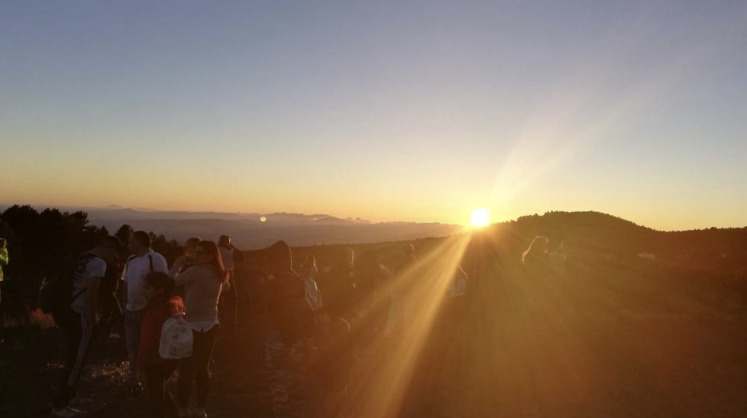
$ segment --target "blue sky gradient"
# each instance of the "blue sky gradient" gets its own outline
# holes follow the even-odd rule
[[[44,205],[120,205],[168,209],[323,213],[380,220],[467,222],[473,207],[489,207],[495,222],[546,210],[600,210],[662,230],[747,225],[747,196],[741,183],[747,176],[747,76],[747,2],[670,2],[528,1],[301,2],[281,1],[237,2],[50,2],[20,1],[0,3],[0,139],[4,171],[2,202]]]

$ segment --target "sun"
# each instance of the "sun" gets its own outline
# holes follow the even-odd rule
[[[490,222],[490,213],[488,209],[482,208],[478,208],[473,210],[470,217],[471,221],[471,225],[474,227],[483,227],[487,226]]]

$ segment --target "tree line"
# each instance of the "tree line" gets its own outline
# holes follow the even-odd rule
[[[124,224],[113,234],[105,227],[100,227],[90,224],[87,213],[83,211],[68,212],[52,208],[45,209],[40,212],[29,205],[14,205],[0,213],[0,237],[7,239],[10,262],[4,269],[5,279],[3,286],[3,312],[12,314],[26,312],[34,308],[40,284],[46,275],[76,255],[92,248],[99,237],[114,235],[123,244],[119,260],[124,261],[128,255],[126,245],[134,230],[130,225]],[[170,263],[182,253],[180,243],[161,234],[157,235],[150,231],[154,250],[164,255]]]

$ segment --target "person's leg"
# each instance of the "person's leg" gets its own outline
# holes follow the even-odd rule
[[[62,409],[66,407],[75,394],[70,392],[68,385],[72,370],[75,364],[82,334],[81,322],[77,313],[75,318],[64,324],[60,324],[65,341],[65,361],[63,369],[59,379],[57,389],[53,403],[53,408],[58,409]]]
[[[157,418],[162,418],[164,415],[164,407],[165,379],[162,370],[156,365],[145,367],[144,376],[148,392],[149,409],[152,417]]]
[[[175,368],[175,363],[171,362],[166,362],[159,364],[150,366],[145,368],[145,378],[148,390],[151,416],[160,418],[171,415],[175,409],[173,398],[166,388],[166,382],[173,372]]]
[[[199,347],[195,347],[198,351],[195,360],[196,390],[196,406],[201,409],[205,409],[209,393],[209,366],[216,336],[219,326],[215,325],[213,328],[201,334],[199,341]]]
[[[125,312],[125,330],[126,344],[130,366],[128,379],[128,383],[132,385],[136,385],[139,383],[136,376],[137,366],[137,360],[140,338],[140,334],[142,311],[133,311],[126,309]]]
[[[99,299],[99,325],[100,333],[105,339],[109,332],[109,325],[113,312],[111,301],[109,299],[109,293],[104,292]]]
[[[178,366],[178,361],[174,360],[170,360],[162,364],[163,377],[164,383],[164,415],[168,417],[173,417],[177,416],[178,407],[175,399],[173,395],[166,384],[166,383],[174,372]]]
[[[94,334],[94,326],[79,314],[75,313],[65,328],[66,342],[67,349],[65,367],[61,378],[59,382],[58,391],[54,401],[53,407],[56,409],[66,408],[70,400],[76,396],[76,388],[79,377],[87,360]]]
[[[102,334],[104,338],[108,337],[114,327],[122,318],[122,308],[114,292],[105,294],[104,300],[107,312],[105,317],[100,318],[100,322],[103,324],[102,329]]]
[[[193,331],[193,349],[192,356],[181,360],[178,367],[179,371],[177,399],[178,405],[181,410],[185,410],[189,405],[189,400],[191,396],[192,383],[192,379],[194,375],[195,365],[195,358],[199,349],[201,333]]]

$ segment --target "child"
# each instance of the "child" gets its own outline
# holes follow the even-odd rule
[[[174,281],[165,272],[154,272],[147,275],[144,282],[143,294],[148,303],[143,312],[141,327],[141,336],[138,354],[138,378],[144,378],[147,385],[152,417],[162,417],[176,412],[176,404],[171,394],[166,388],[166,382],[177,367],[177,360],[165,360],[160,357],[159,352],[162,326],[167,319],[173,315],[184,312],[184,307],[182,299],[173,295],[174,289]]]

